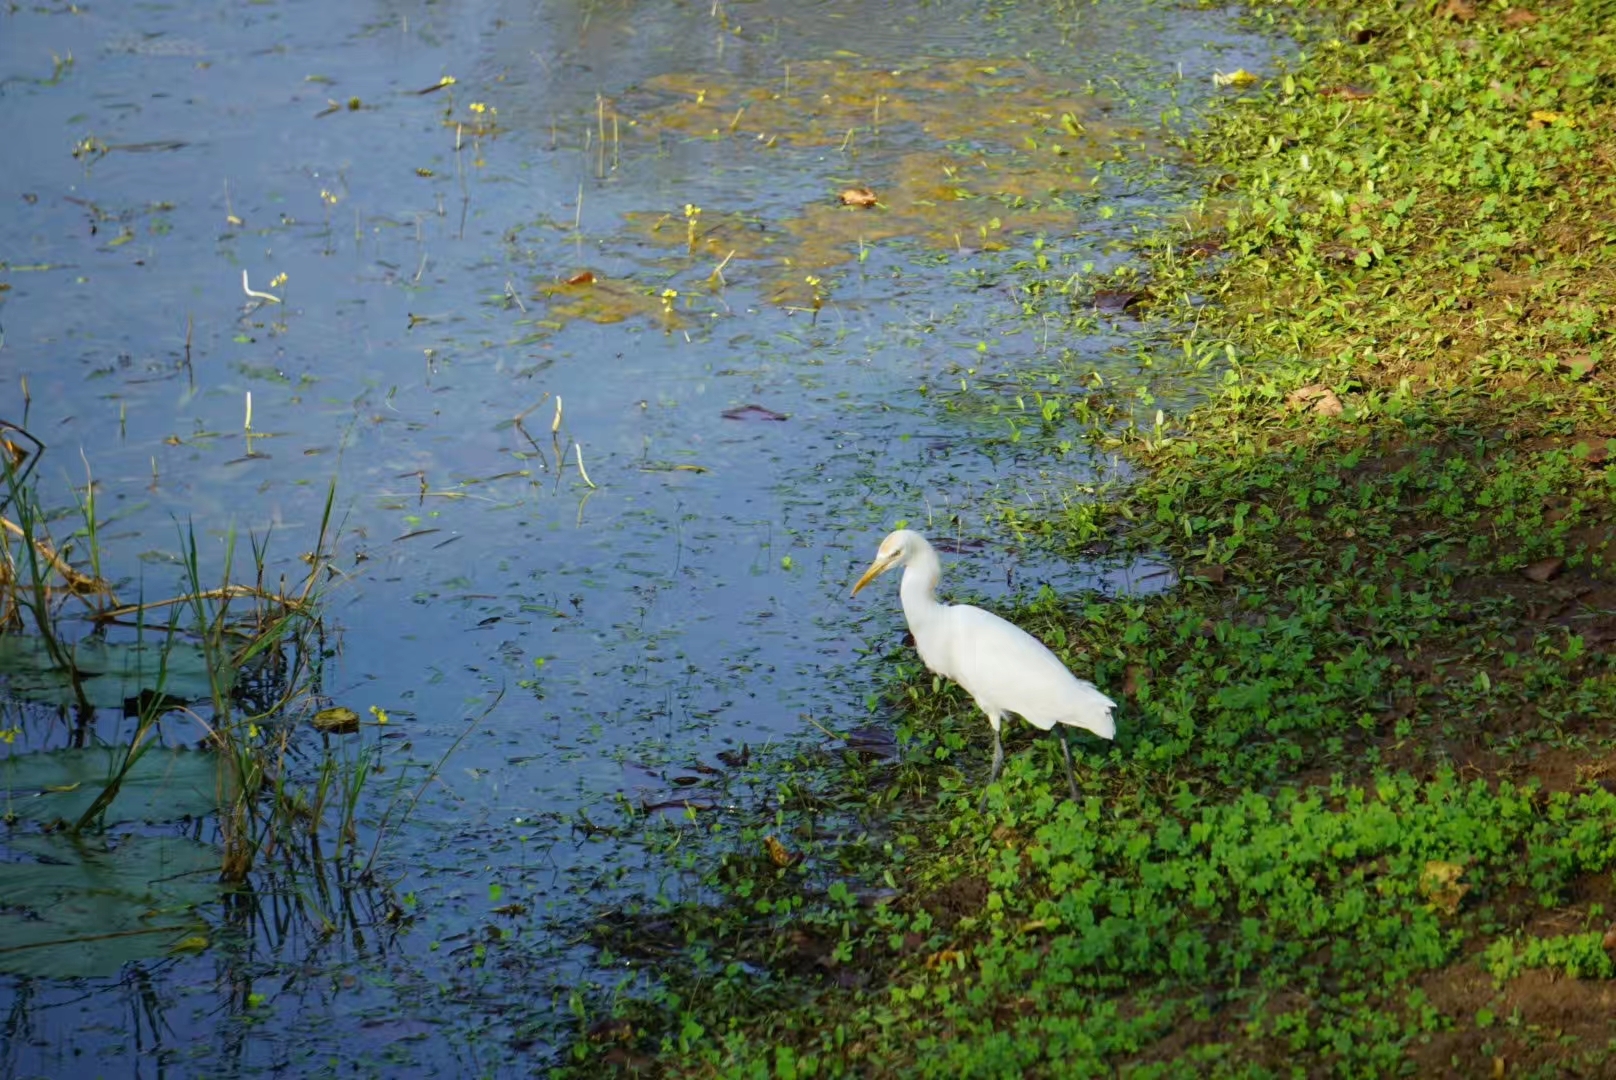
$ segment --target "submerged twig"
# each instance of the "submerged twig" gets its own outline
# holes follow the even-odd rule
[[[72,568],[45,540],[34,538],[32,544],[35,550],[67,584],[70,591],[76,595],[113,594],[110,584],[98,577],[82,574]],[[0,518],[0,527],[27,541],[29,535],[19,524],[7,518]]]
[[[99,621],[108,621],[152,609],[177,605],[200,600],[227,600],[243,598],[254,598],[271,602],[293,611],[303,611],[307,606],[304,600],[276,594],[254,586],[238,585],[228,585],[220,588],[185,594],[167,599],[126,605],[100,613],[94,617]]]

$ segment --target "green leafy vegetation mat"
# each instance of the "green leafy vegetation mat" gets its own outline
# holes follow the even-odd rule
[[[1298,34],[1303,53],[1256,88],[1235,87],[1188,146],[1213,180],[1197,212],[1146,241],[1134,286],[1189,353],[1218,357],[1224,373],[1202,408],[1120,442],[1143,472],[1134,484],[1042,528],[1070,548],[1163,553],[1183,577],[1163,595],[1105,602],[1047,595],[1015,617],[1121,701],[1117,744],[1075,743],[1085,797],[1067,802],[1057,756],[1025,726],[1014,727],[1004,783],[976,813],[987,728],[966,697],[927,678],[906,650],[898,688],[904,757],[852,753],[822,782],[789,764],[769,819],[708,829],[724,855],[677,854],[705,891],[603,919],[596,940],[608,958],[657,968],[653,991],[590,997],[565,1072],[756,1077],[1616,1077],[1616,666],[1616,580],[1612,569],[1616,356],[1606,355],[1616,297],[1616,6],[1604,0],[1502,3],[1325,0],[1306,9],[1260,8]],[[1028,302],[1069,309],[1068,283],[1033,283]]]

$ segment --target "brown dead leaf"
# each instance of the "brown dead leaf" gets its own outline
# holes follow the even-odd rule
[[[1335,98],[1348,101],[1360,101],[1370,99],[1375,96],[1373,91],[1360,87],[1348,84],[1343,84],[1325,88],[1319,91],[1320,97]]]
[[[613,1046],[601,1056],[601,1062],[621,1072],[631,1073],[650,1072],[656,1063],[649,1056],[618,1046]]]
[[[1137,696],[1140,686],[1149,680],[1150,670],[1140,665],[1135,664],[1127,666],[1121,690],[1124,696],[1131,698]]]
[[[632,1021],[625,1019],[609,1019],[592,1025],[586,1032],[586,1037],[592,1042],[600,1043],[615,1042],[628,1042],[634,1038],[635,1030]]]
[[[841,204],[861,208],[869,208],[877,205],[878,199],[873,190],[867,187],[860,186],[847,188],[840,193],[839,198]]]
[[[1227,577],[1227,567],[1221,564],[1205,564],[1197,567],[1187,576],[1214,584],[1222,584]]]
[[[775,865],[781,867],[790,867],[801,859],[800,853],[795,853],[786,848],[776,837],[771,835],[764,838],[765,847],[771,862]]]
[[[1558,557],[1550,557],[1533,562],[1522,570],[1523,576],[1536,583],[1547,583],[1560,575],[1565,568],[1565,559]]]
[[[1607,952],[1616,953],[1616,926],[1612,926],[1605,934],[1602,940],[1602,946]]]
[[[1464,896],[1469,892],[1472,886],[1459,881],[1467,869],[1461,864],[1436,860],[1426,861],[1420,877],[1419,891],[1433,906],[1451,916],[1456,913]]]
[[[1583,379],[1594,371],[1597,364],[1591,353],[1584,351],[1560,358],[1558,362],[1560,367],[1574,379]]]
[[[1607,464],[1609,460],[1611,443],[1616,440],[1608,439],[1585,439],[1578,442],[1571,447],[1572,452],[1582,457],[1586,464],[1602,466]]]
[[[872,724],[853,729],[846,736],[843,749],[866,760],[891,760],[897,756],[897,745],[895,736],[891,730],[880,725]]]
[[[1514,90],[1504,86],[1501,81],[1494,79],[1489,84],[1489,89],[1494,93],[1501,104],[1511,107],[1519,105],[1522,99],[1519,93]]]
[[[1097,289],[1093,296],[1093,305],[1097,312],[1110,314],[1133,313],[1146,301],[1151,297],[1147,290],[1117,289]]]
[[[1476,8],[1473,0],[1446,0],[1436,9],[1436,17],[1440,19],[1447,19],[1458,22],[1469,22],[1475,18]]]
[[[566,280],[565,284],[572,286],[591,284],[595,283],[595,276],[591,270],[583,270],[573,275]]]
[[[1286,404],[1294,408],[1303,407],[1316,414],[1327,416],[1340,416],[1343,411],[1343,406],[1338,396],[1329,388],[1320,384],[1313,384],[1293,391],[1286,396]]]
[[[27,448],[0,434],[0,454],[9,459],[11,466],[18,471],[31,455],[31,451]]]
[[[1539,20],[1539,16],[1528,10],[1517,8],[1510,8],[1503,16],[1501,22],[1506,29],[1515,29],[1534,24]]]
[[[1329,262],[1342,263],[1356,262],[1363,258],[1373,259],[1373,255],[1365,249],[1338,242],[1330,242],[1318,249],[1319,256]]]

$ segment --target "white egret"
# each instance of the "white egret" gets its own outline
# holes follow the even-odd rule
[[[1060,724],[1083,728],[1109,740],[1115,737],[1114,702],[1090,683],[1076,678],[1048,648],[1022,629],[992,613],[970,605],[940,603],[934,594],[942,573],[937,553],[924,537],[910,529],[890,533],[880,545],[875,559],[852,589],[854,595],[880,575],[896,566],[904,566],[900,592],[903,610],[920,657],[930,670],[961,685],[985,714],[994,734],[994,756],[987,782],[990,786],[1000,773],[1004,758],[1000,730],[1005,713],[1014,713],[1045,732]],[[1079,796],[1065,737],[1059,738],[1074,801]]]

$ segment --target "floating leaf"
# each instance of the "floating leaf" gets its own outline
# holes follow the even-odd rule
[[[130,836],[112,844],[79,840],[65,834],[8,837],[4,845],[12,853],[31,857],[31,861],[8,861],[0,878],[0,972],[34,977],[83,978],[112,975],[129,962],[206,948],[208,927],[195,915],[195,908],[218,898],[219,855],[214,848],[180,836]]]
[[[644,461],[638,467],[641,472],[687,472],[701,474],[709,471],[708,467],[692,463],[681,463],[658,461]]]
[[[162,639],[133,642],[110,642],[90,637],[68,646],[72,671],[61,668],[42,638],[20,635],[0,635],[0,686],[16,697],[62,706],[76,706],[75,679],[90,706],[122,710],[126,701],[140,698],[144,691],[160,692],[168,698],[188,702],[210,699],[213,691],[213,674],[215,667],[222,687],[232,684],[235,675],[220,658],[211,659],[200,647],[188,642]]]
[[[360,721],[357,713],[346,707],[337,706],[320,710],[312,718],[312,725],[319,731],[332,734],[351,734],[359,731]]]
[[[116,774],[126,755],[127,747],[94,747],[29,754],[0,759],[0,811],[24,820],[40,822],[78,821]],[[221,786],[220,759],[212,753],[152,747],[143,752],[123,778],[117,793],[105,811],[106,825],[135,821],[158,822],[205,816],[219,808]]]
[[[1228,73],[1215,72],[1212,77],[1213,85],[1221,87],[1245,88],[1256,84],[1260,81],[1257,76],[1241,68],[1240,68]]]

